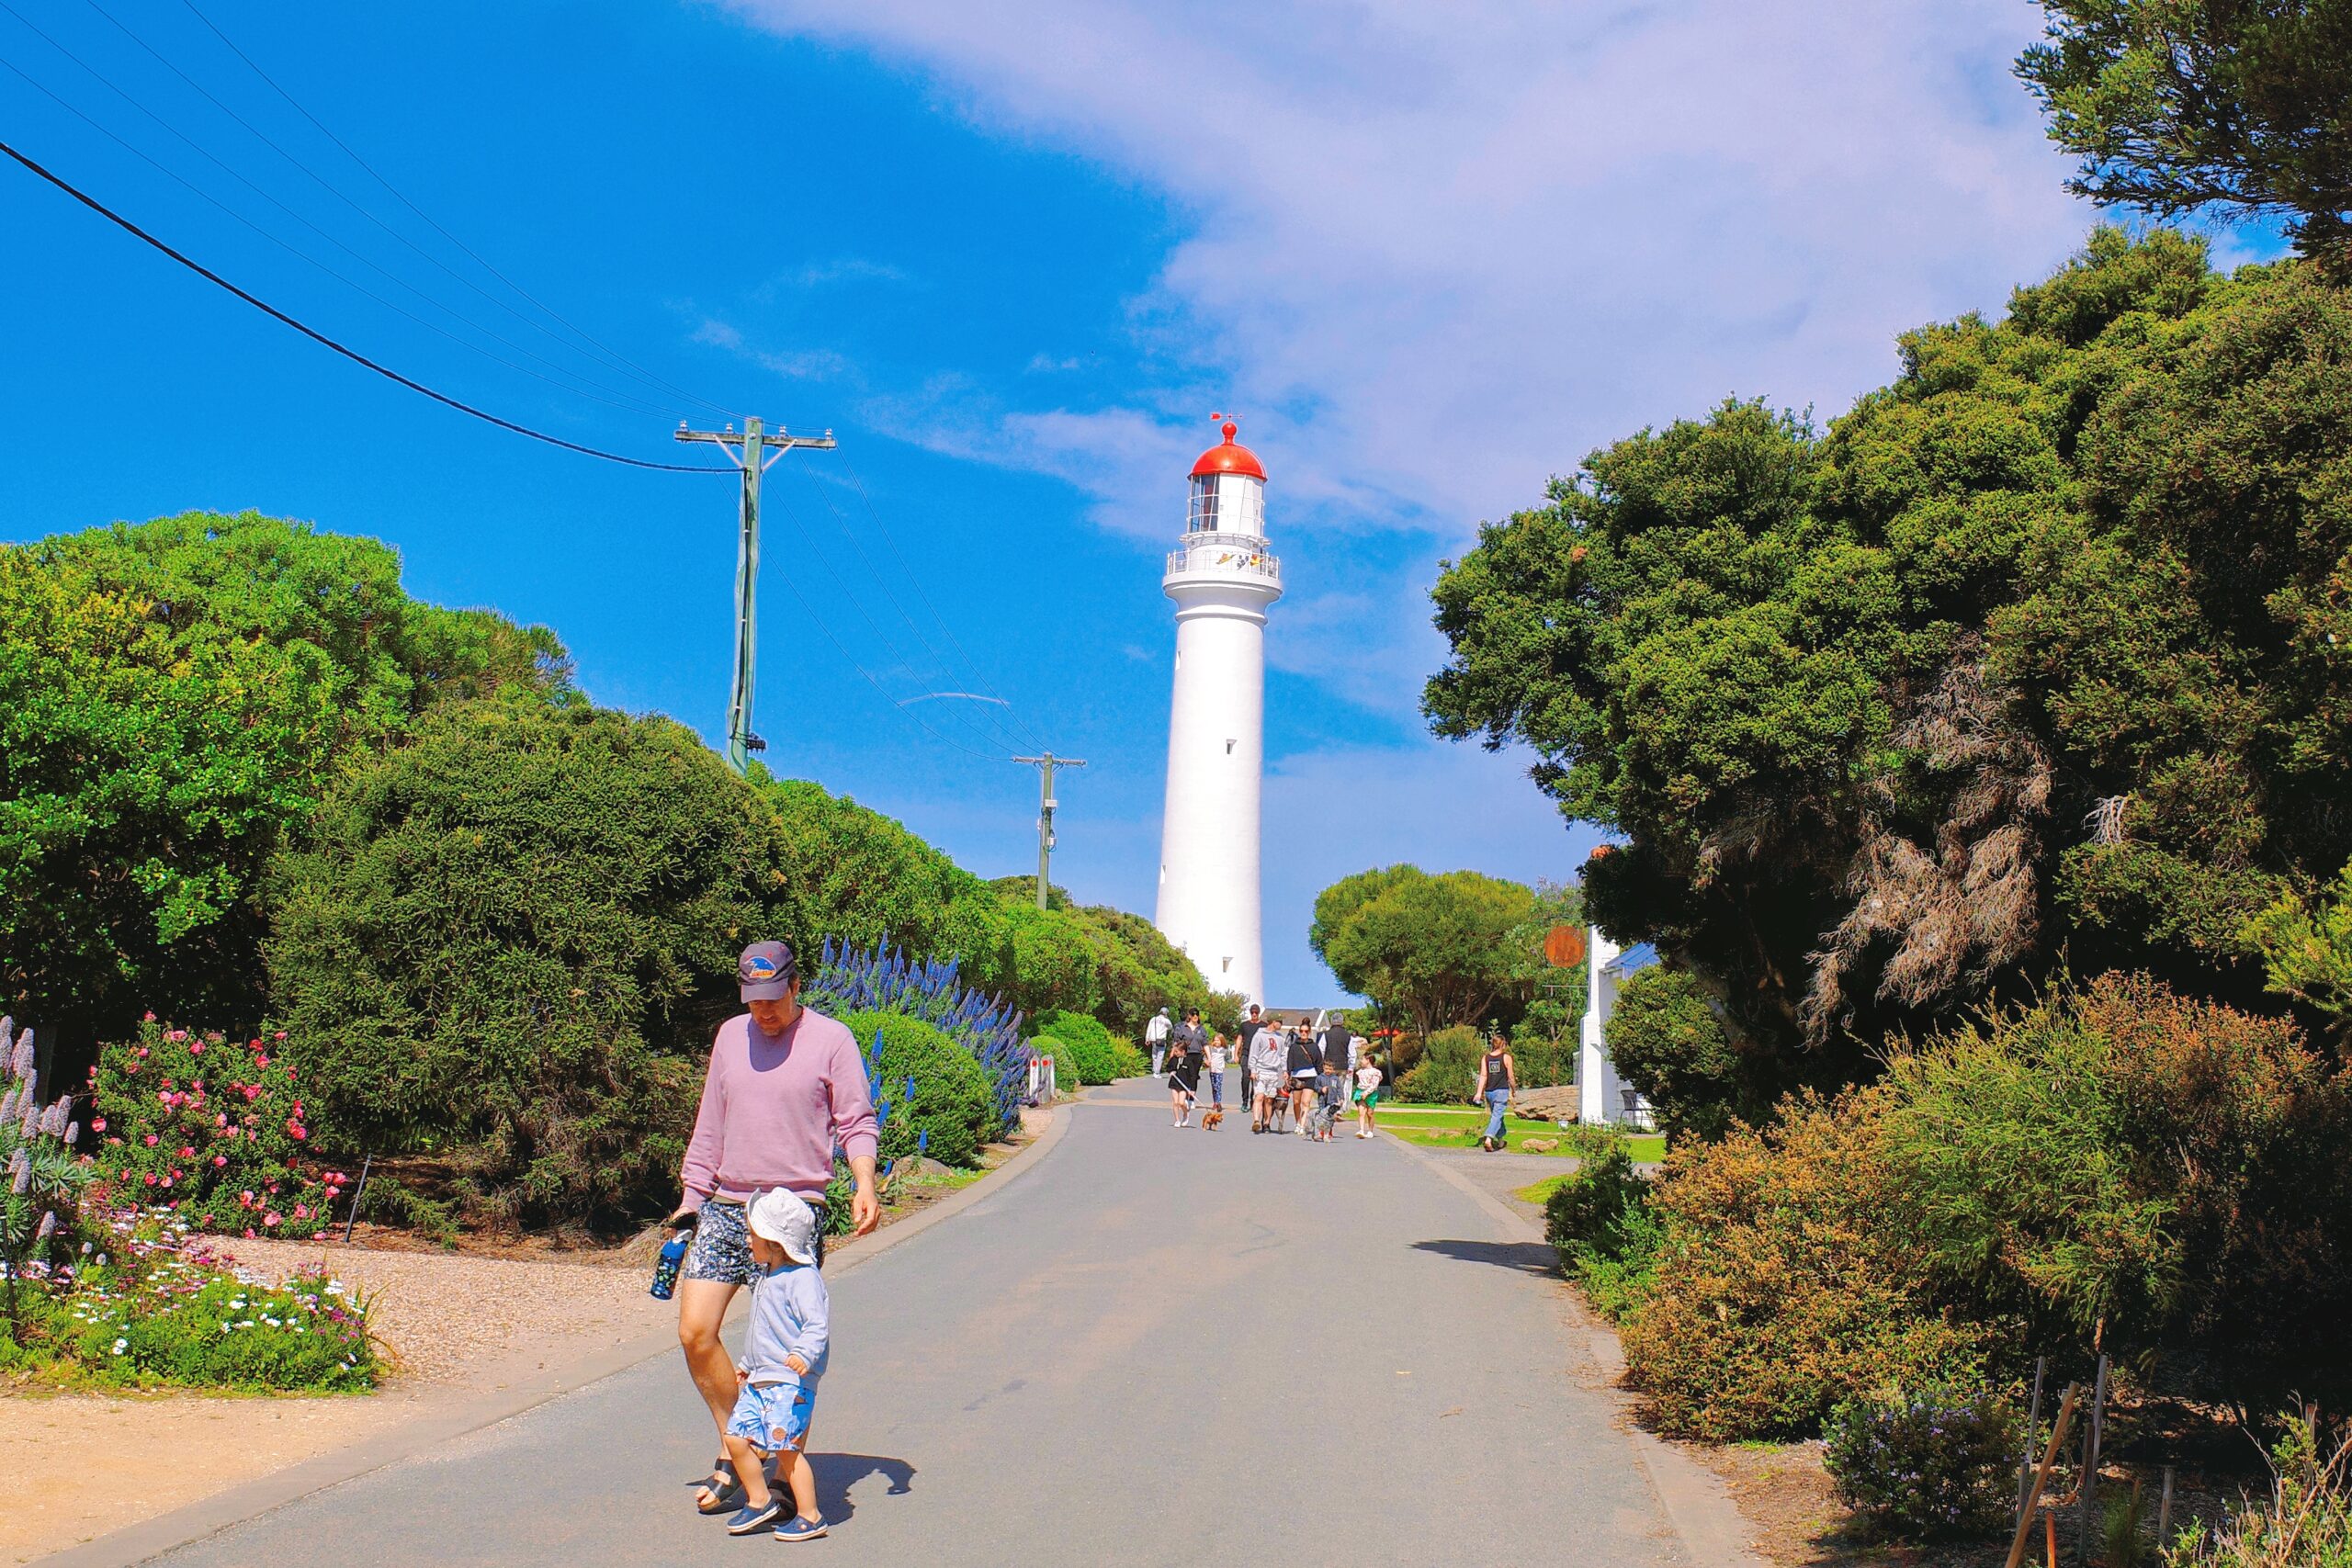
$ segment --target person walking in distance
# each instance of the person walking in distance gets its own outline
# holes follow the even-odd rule
[[[1165,1065],[1174,1124],[1178,1128],[1189,1127],[1192,1111],[1198,1096],[1199,1078],[1203,1065],[1203,1054],[1184,1031],[1178,1029],[1170,1032]]]
[[[1360,1055],[1359,1063],[1352,1075],[1359,1123],[1356,1137],[1366,1139],[1374,1137],[1376,1132],[1376,1111],[1383,1075],[1368,1050]]]
[[[1319,1137],[1327,1143],[1333,1137],[1338,1116],[1342,1113],[1348,1099],[1351,1033],[1336,1014],[1329,1015],[1317,1041],[1319,1060],[1317,1088],[1327,1115]]]
[[[1260,1022],[1260,1008],[1253,1003],[1240,1027],[1240,1046],[1252,1093],[1252,1133],[1264,1133],[1272,1126],[1279,1097],[1285,1091],[1283,1069],[1283,1047],[1277,1032]]]
[[[668,1225],[695,1232],[678,1282],[679,1334],[688,1370],[719,1434],[723,1452],[696,1496],[703,1513],[726,1512],[740,1504],[744,1492],[723,1451],[728,1422],[739,1397],[734,1369],[718,1333],[729,1304],[761,1271],[750,1247],[745,1204],[763,1190],[781,1188],[797,1194],[817,1214],[820,1239],[834,1148],[840,1146],[853,1172],[852,1228],[857,1235],[871,1233],[881,1218],[876,1185],[877,1122],[868,1093],[865,1065],[846,1026],[798,1005],[800,980],[793,950],[782,942],[758,942],[739,957],[739,988],[747,1011],[722,1023],[717,1033],[682,1173],[683,1199]]]
[[[1209,1110],[1226,1110],[1226,1033],[1216,1032],[1200,1052],[1200,1058],[1209,1077]],[[1195,1030],[1200,1030],[1200,1009],[1186,1009],[1183,1020]]]
[[[1292,1111],[1299,1136],[1313,1137],[1313,1130],[1310,1121],[1320,1069],[1319,1055],[1305,1026],[1302,1022],[1291,1031],[1285,1059],[1290,1084]]]
[[[1490,1037],[1489,1046],[1480,1061],[1478,1096],[1488,1108],[1489,1120],[1480,1145],[1489,1153],[1505,1145],[1504,1127],[1506,1112],[1516,1088],[1515,1066],[1503,1035],[1498,1032]]]
[[[1169,1009],[1163,1006],[1147,1024],[1145,1033],[1146,1042],[1149,1050],[1151,1071],[1154,1077],[1160,1076],[1163,1071],[1171,1029]]]

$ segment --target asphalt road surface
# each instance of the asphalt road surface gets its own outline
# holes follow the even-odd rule
[[[1056,1145],[969,1209],[832,1280],[834,1345],[810,1444],[831,1537],[791,1552],[837,1565],[1290,1564],[1688,1564],[1603,1392],[1570,1374],[1560,1285],[1544,1276],[1544,1248],[1510,1239],[1475,1201],[1385,1140],[1313,1145],[1229,1121],[1220,1132],[1171,1131],[1148,1081],[1094,1091]],[[714,1434],[677,1358],[665,1355],[459,1440],[289,1505],[159,1560],[175,1564],[694,1564],[764,1558],[791,1549],[765,1535],[735,1540],[693,1510],[685,1483],[715,1452]]]

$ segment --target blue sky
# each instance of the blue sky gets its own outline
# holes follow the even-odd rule
[[[1057,878],[1083,898],[1150,911],[1173,632],[1157,578],[1212,411],[1235,412],[1271,470],[1270,519],[1291,588],[1270,629],[1266,919],[1271,999],[1304,1006],[1339,996],[1304,942],[1314,892],[1347,872],[1400,860],[1530,878],[1569,876],[1594,838],[1562,822],[1522,776],[1526,760],[1430,740],[1415,713],[1420,680],[1442,660],[1423,597],[1439,562],[1600,442],[1740,393],[1833,412],[1893,372],[1892,334],[1922,320],[1984,309],[2077,246],[2087,221],[2005,62],[2031,35],[2031,6],[1974,0],[1932,8],[1780,5],[1423,7],[1391,0],[1273,5],[1232,12],[1040,0],[1012,28],[992,9],[894,3],[411,5],[357,9],[198,0],[206,16],[435,222],[631,366],[724,407],[840,435],[839,456],[793,456],[769,476],[758,721],[773,763],[893,814],[987,876],[1033,868],[1035,776],[1003,758],[1040,743],[1095,764],[1065,783]],[[9,168],[0,179],[0,538],[199,507],[255,508],[394,543],[413,593],[553,625],[595,700],[720,731],[729,657],[732,482],[626,470],[522,442],[376,380],[263,320]],[[6,138],[249,288],[424,381],[575,441],[665,458],[676,421],[724,418],[594,358],[399,205],[176,4],[54,0],[23,13],[96,74],[0,14],[0,57],[137,149],[136,153],[3,70]],[[283,159],[154,57],[159,54],[296,157]],[[903,699],[977,687],[1002,693],[1012,708]],[[141,152],[251,222],[249,228],[140,159]]]

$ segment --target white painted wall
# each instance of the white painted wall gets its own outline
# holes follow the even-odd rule
[[[1578,1121],[1588,1124],[1627,1122],[1623,1094],[1627,1086],[1616,1072],[1607,1046],[1607,1028],[1623,982],[1645,962],[1629,973],[1623,966],[1623,949],[1605,936],[1597,926],[1588,926],[1589,1000],[1581,1025],[1578,1069]],[[1645,1125],[1650,1121],[1645,1101],[1638,1120]]]
[[[1210,986],[1264,1004],[1261,901],[1261,800],[1263,758],[1263,639],[1267,608],[1283,593],[1277,567],[1261,556],[1218,548],[1216,535],[1191,534],[1163,580],[1163,590],[1179,606],[1159,883],[1155,924],[1197,964]],[[1220,476],[1220,509],[1238,501],[1237,514],[1262,519],[1261,486],[1255,479]],[[1234,494],[1237,485],[1248,488],[1247,501]]]

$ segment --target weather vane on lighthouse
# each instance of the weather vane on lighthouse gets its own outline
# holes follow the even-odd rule
[[[1223,438],[1192,466],[1186,531],[1166,562],[1162,591],[1176,603],[1177,642],[1156,925],[1198,966],[1211,988],[1264,1002],[1261,918],[1261,804],[1263,716],[1263,645],[1267,609],[1283,592],[1280,566],[1264,534],[1265,470],[1254,452],[1236,443],[1237,424],[1216,412]]]

